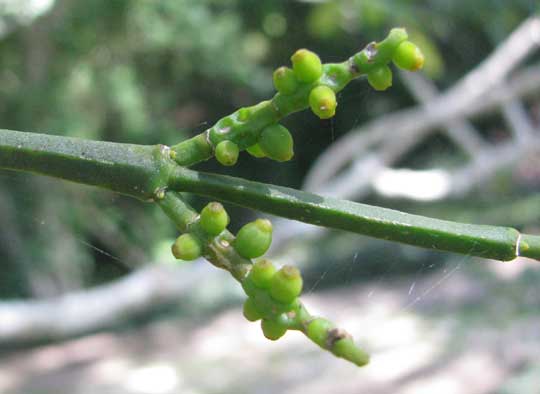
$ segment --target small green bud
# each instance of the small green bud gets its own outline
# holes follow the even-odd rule
[[[293,139],[291,134],[284,126],[277,124],[273,124],[263,129],[259,137],[258,144],[265,155],[271,159],[281,162],[288,161],[294,156],[293,145]]]
[[[186,233],[179,236],[173,244],[171,249],[173,254],[175,258],[188,261],[194,260],[202,255],[202,248],[201,241],[197,237],[190,233]]]
[[[328,119],[334,116],[337,104],[335,92],[327,86],[319,85],[311,90],[309,97],[309,103],[312,110],[315,115],[322,119]]]
[[[321,77],[322,73],[322,66],[321,61],[318,55],[306,49],[299,49],[292,55],[291,59],[294,73],[297,79],[302,82],[307,83],[311,83],[315,81]]]
[[[288,266],[284,266],[273,276],[270,287],[270,296],[277,301],[287,304],[293,302],[300,294],[302,290],[303,282],[300,272],[296,267]]]
[[[218,202],[211,202],[202,209],[200,216],[200,224],[203,230],[208,234],[212,236],[216,236],[220,234],[228,225],[230,220],[228,215],[222,204]]]
[[[239,148],[234,142],[227,140],[218,143],[215,150],[215,154],[216,158],[222,165],[227,166],[233,166],[237,161],[239,154]]]
[[[257,309],[254,300],[251,298],[247,298],[243,305],[243,314],[245,318],[249,321],[253,322],[258,320],[262,318],[262,316]]]
[[[345,337],[334,342],[333,347],[330,351],[337,356],[345,359],[352,362],[358,366],[364,366],[369,363],[370,356],[366,352],[359,348],[355,345],[353,339],[349,337]]]
[[[283,323],[278,320],[272,320],[262,319],[261,322],[261,328],[265,337],[271,340],[276,340],[282,337],[287,331],[287,327]]]
[[[271,282],[272,278],[276,272],[276,268],[274,266],[271,261],[264,259],[254,263],[249,274],[249,277],[257,287],[264,289],[269,287]]]
[[[250,109],[246,108],[240,108],[238,111],[238,117],[237,117],[239,121],[244,122],[248,120],[251,112]]]
[[[235,249],[243,258],[256,258],[261,256],[269,249],[272,239],[272,225],[270,221],[266,219],[258,219],[253,222],[244,225],[239,231],[233,243]]]
[[[295,92],[298,86],[295,74],[290,68],[283,66],[276,69],[273,74],[273,79],[274,85],[277,91],[285,95],[289,95]]]
[[[262,158],[266,156],[258,143],[247,148],[246,151],[251,155],[257,158]]]
[[[392,59],[395,65],[403,69],[410,71],[416,71],[422,68],[424,63],[424,56],[420,49],[413,43],[409,41],[404,41],[399,45],[395,51]]]
[[[373,69],[367,74],[367,78],[370,85],[376,90],[381,91],[385,90],[391,86],[392,86],[392,73],[389,67],[385,65],[378,66]]]
[[[333,323],[326,319],[322,318],[316,318],[308,324],[307,329],[306,335],[314,342],[322,348],[326,348],[327,344],[328,334],[329,330],[334,327]]]

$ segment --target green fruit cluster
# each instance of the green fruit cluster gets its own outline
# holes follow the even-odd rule
[[[244,304],[243,313],[247,320],[252,321],[261,320],[261,328],[265,337],[271,340],[276,340],[285,334],[291,325],[291,321],[287,313],[299,308],[298,297],[302,290],[303,281],[298,269],[290,266],[284,266],[278,271],[269,260],[261,260],[254,263],[250,272],[242,284],[248,298]]]

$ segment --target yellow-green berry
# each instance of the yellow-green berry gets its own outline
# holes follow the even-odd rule
[[[246,149],[247,152],[251,155],[257,158],[262,158],[266,156],[259,144],[254,144]]]
[[[420,49],[413,43],[409,41],[404,41],[399,45],[395,51],[392,59],[396,66],[409,71],[416,71],[422,68],[424,63],[424,56]]]
[[[245,293],[250,297],[255,297],[258,292],[258,289],[249,276],[247,276],[242,280],[241,285]]]
[[[319,85],[311,90],[309,97],[309,102],[311,109],[315,115],[322,119],[326,119],[330,118],[334,116],[337,104],[335,92],[327,86]]]
[[[183,260],[190,261],[195,259],[201,256],[202,252],[202,247],[201,242],[195,235],[188,233],[179,236],[173,244],[171,249],[173,254],[175,258]]]
[[[352,338],[350,337],[345,337],[334,342],[333,347],[330,351],[337,356],[345,359],[352,362],[358,366],[364,366],[369,363],[370,356],[364,351],[356,346]]]
[[[228,215],[222,204],[218,202],[211,202],[206,206],[202,209],[200,216],[200,225],[204,231],[208,234],[212,236],[216,236],[220,234],[228,225],[230,220]]]
[[[276,269],[270,260],[263,259],[254,263],[249,274],[249,277],[256,286],[263,289],[267,288],[270,286],[272,278],[276,272]]]
[[[391,86],[392,86],[392,73],[389,67],[385,65],[381,65],[369,71],[367,75],[368,81],[371,86],[376,90],[381,91],[385,90]]]
[[[262,318],[262,316],[257,309],[254,300],[251,298],[247,298],[243,305],[243,314],[245,318],[249,321],[253,322],[258,320]]]
[[[298,84],[296,79],[295,74],[291,68],[283,66],[276,69],[273,74],[273,79],[274,85],[277,91],[283,94],[288,95],[293,93],[296,91]]]
[[[258,219],[253,222],[247,224],[242,227],[237,234],[236,238],[233,243],[234,248],[243,258],[256,258],[261,256],[269,249],[272,239],[272,225],[270,221],[266,219]]]
[[[329,330],[335,326],[328,320],[323,318],[316,318],[308,324],[307,329],[306,335],[314,342],[322,348],[326,348],[327,344],[328,334]]]
[[[293,67],[294,74],[299,81],[306,83],[311,83],[315,81],[321,77],[322,73],[322,64],[320,59],[318,55],[306,49],[299,49],[292,55],[291,59]]]
[[[295,267],[285,265],[273,277],[270,286],[270,295],[275,300],[287,304],[293,302],[300,294],[302,290],[303,282],[300,271]]]
[[[227,140],[218,143],[215,149],[215,154],[216,158],[222,165],[227,166],[233,166],[237,161],[239,154],[239,148],[234,142]]]
[[[265,155],[271,159],[281,162],[288,161],[294,156],[293,143],[293,139],[291,134],[284,126],[277,124],[273,124],[263,129],[259,137],[258,144]]]
[[[261,328],[265,337],[271,340],[276,340],[282,337],[287,331],[287,327],[278,320],[272,320],[263,319],[261,322]]]

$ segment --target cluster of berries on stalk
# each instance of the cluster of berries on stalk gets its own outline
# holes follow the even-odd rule
[[[243,306],[244,317],[251,322],[260,321],[261,328],[265,337],[271,340],[278,340],[289,330],[300,330],[310,339],[321,347],[360,366],[367,364],[369,356],[354,344],[352,337],[343,330],[337,328],[329,321],[323,318],[311,316],[299,300],[303,285],[303,280],[299,270],[292,266],[286,265],[278,269],[269,259],[259,259],[250,265],[250,271],[239,280],[248,297]],[[172,252],[175,257],[182,260],[193,260],[203,255],[208,244],[226,230],[230,220],[225,208],[219,202],[211,202],[203,208],[197,221],[196,230],[180,235],[172,246]],[[238,255],[247,260],[261,258],[269,248],[272,240],[272,223],[266,219],[258,219],[243,226],[230,245]]]
[[[322,119],[329,119],[335,115],[337,106],[336,91],[340,90],[339,84],[329,84],[326,74],[343,73],[336,64],[323,65],[318,55],[307,49],[299,49],[291,56],[292,68],[283,66],[276,69],[273,74],[273,84],[280,95],[295,100],[305,101],[315,115]],[[367,82],[376,90],[380,91],[385,90],[392,85],[392,72],[387,63],[391,61],[397,66],[408,71],[415,71],[423,67],[424,56],[417,46],[406,39],[406,33],[401,29],[394,29],[394,35],[403,37],[391,49],[392,53],[379,61],[375,60],[362,71],[367,75]],[[284,126],[275,123],[262,128],[255,143],[245,147],[248,153],[257,158],[265,157],[280,162],[291,160],[294,155],[292,134]],[[240,151],[238,144],[230,140],[221,140],[215,147],[214,153],[216,158],[222,165],[229,166],[236,164]],[[220,127],[227,131],[237,123],[240,124],[248,119],[255,107],[242,108],[230,117],[222,119]],[[376,54],[378,43],[373,43],[369,49]]]
[[[392,72],[388,65],[392,61],[396,66],[409,71],[416,71],[423,66],[424,58],[418,47],[408,40],[405,29],[393,29],[385,41],[373,43],[344,63],[323,65],[318,55],[306,49],[297,50],[291,57],[292,68],[284,66],[277,68],[273,74],[274,86],[278,92],[273,99],[251,107],[242,108],[217,122],[206,140],[217,140],[214,151],[216,159],[223,165],[230,166],[236,163],[241,149],[258,158],[266,157],[281,162],[290,160],[294,155],[292,134],[285,127],[275,122],[275,114],[288,105],[295,110],[308,107],[321,119],[329,119],[335,115],[337,105],[336,94],[352,79],[366,74],[368,83],[376,90],[384,90],[392,86]],[[258,219],[243,226],[235,236],[226,231],[230,218],[221,203],[212,202],[204,208],[187,233],[178,237],[172,247],[172,252],[177,259],[192,260],[207,254],[215,240],[226,240],[224,247],[243,268],[240,275],[235,275],[233,266],[225,266],[241,283],[247,297],[243,307],[243,313],[246,319],[253,322],[259,321],[264,336],[271,340],[278,340],[289,330],[301,331],[316,344],[338,356],[361,366],[368,364],[369,356],[357,346],[349,334],[324,318],[311,316],[299,299],[303,285],[303,280],[298,268],[286,265],[278,269],[268,259],[260,259],[268,250],[272,241],[272,223],[266,219]],[[253,264],[251,259],[258,259]]]

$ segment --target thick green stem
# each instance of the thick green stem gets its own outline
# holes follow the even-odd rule
[[[104,188],[144,200],[152,199],[156,190],[165,185],[169,173],[170,163],[168,148],[159,145],[155,146],[147,146],[88,140],[34,133],[30,133],[7,130],[0,130],[0,168],[31,172]]]
[[[540,236],[521,234],[513,228],[458,223],[419,216],[367,205],[320,196],[292,189],[234,178],[197,172],[180,167],[170,159],[168,147],[162,146],[145,146],[93,141],[39,134],[0,130],[0,168],[33,172],[99,187],[145,200],[159,200],[168,188],[180,191],[187,191],[263,211],[280,216],[322,226],[350,231],[375,237],[422,247],[473,255],[501,260],[510,260],[518,256],[540,259]]]
[[[514,228],[459,223],[409,214],[389,209],[321,196],[284,187],[271,185],[225,176],[198,172],[178,167],[169,185],[173,189],[195,193],[280,216],[326,227],[350,231],[382,239],[400,242],[431,249],[442,250],[506,261],[522,255],[540,260],[540,236],[522,235]]]

